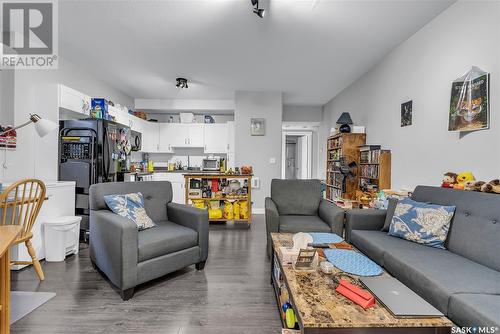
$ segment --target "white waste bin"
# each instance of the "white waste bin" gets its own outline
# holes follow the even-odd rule
[[[45,260],[49,262],[59,262],[64,261],[66,256],[70,254],[78,254],[79,244],[79,238],[81,217],[73,216],[65,216],[47,220],[43,223],[44,227],[45,247]]]

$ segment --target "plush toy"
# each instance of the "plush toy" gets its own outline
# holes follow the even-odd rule
[[[466,181],[464,184],[464,190],[471,191],[481,191],[482,186],[486,183],[483,181]]]
[[[475,178],[471,172],[462,172],[457,175],[457,184],[456,184],[452,187],[455,189],[463,190],[464,188],[465,182],[470,181],[475,181]]]
[[[482,185],[481,190],[481,191],[491,193],[495,193],[500,194],[500,180],[498,179],[496,179]]]
[[[446,188],[453,188],[457,181],[457,177],[458,175],[456,173],[448,172],[446,174],[445,172],[442,182],[441,187]]]

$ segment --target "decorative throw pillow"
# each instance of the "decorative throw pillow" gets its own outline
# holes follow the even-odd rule
[[[135,222],[139,230],[139,231],[150,228],[156,226],[156,225],[149,216],[148,216],[144,207],[144,201],[143,196],[140,192],[138,193],[133,193],[122,195],[107,195],[103,197],[107,205],[114,213],[131,220]]]
[[[386,216],[385,221],[383,227],[381,231],[386,232],[390,231],[389,230],[390,225],[392,221],[396,207],[398,203],[398,199],[396,198],[388,198],[388,204],[386,212]]]
[[[390,226],[388,234],[397,237],[432,247],[445,249],[444,244],[447,237],[451,220],[455,211],[456,206],[444,206],[419,202],[407,198],[398,202]]]

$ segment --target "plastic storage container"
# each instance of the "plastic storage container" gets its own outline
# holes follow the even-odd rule
[[[64,261],[65,257],[70,254],[78,254],[79,243],[80,223],[82,218],[77,216],[65,216],[47,220],[43,223],[44,227],[45,247],[45,260],[49,262],[59,262]]]

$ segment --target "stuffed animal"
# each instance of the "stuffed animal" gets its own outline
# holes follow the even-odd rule
[[[453,188],[454,184],[456,184],[458,175],[456,173],[448,172],[446,174],[445,172],[442,182],[441,187],[446,188]]]
[[[464,190],[471,191],[481,191],[482,186],[486,183],[483,181],[466,181],[464,184]]]
[[[482,192],[495,193],[500,194],[500,180],[498,179],[496,179],[482,185],[481,190]]]
[[[464,188],[465,182],[470,181],[475,181],[475,178],[471,172],[462,172],[457,175],[457,184],[456,184],[452,187],[455,189],[463,190]]]

